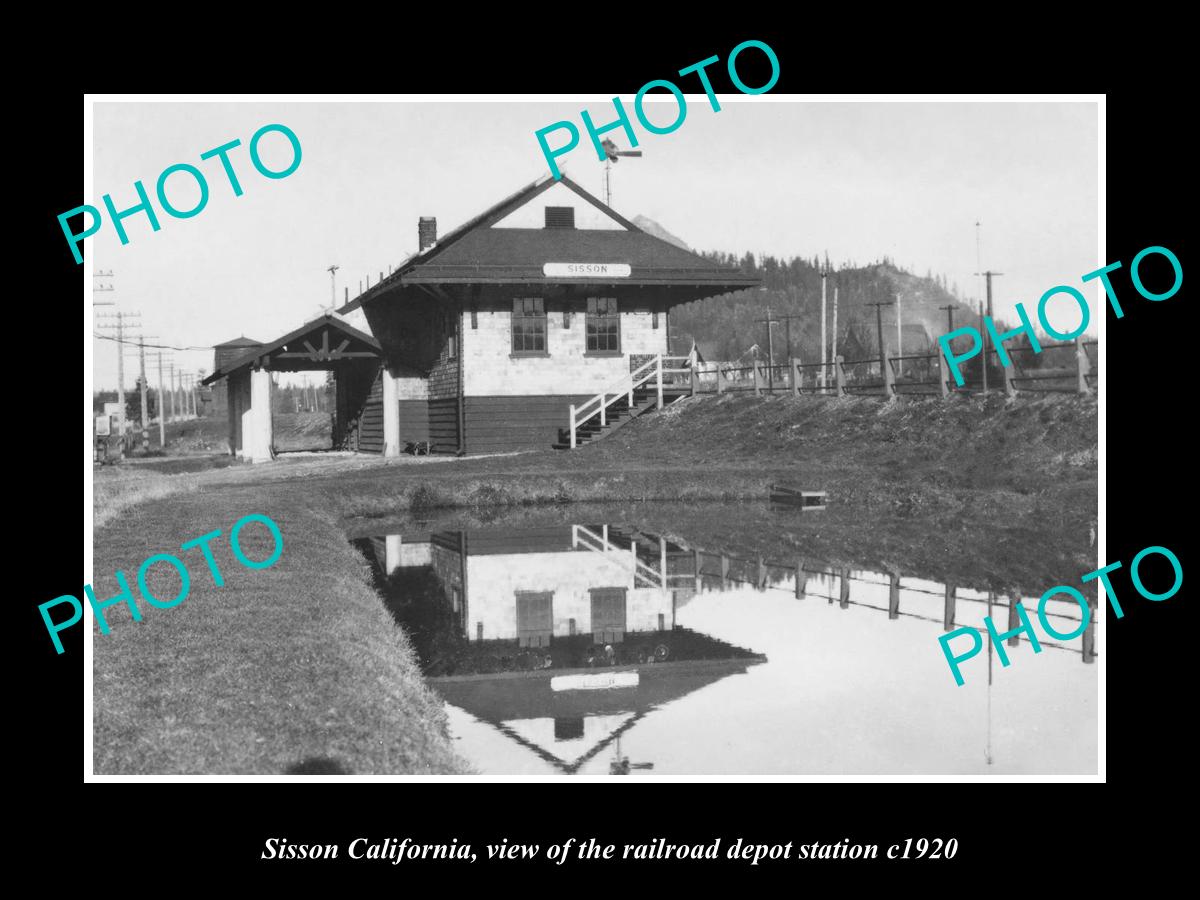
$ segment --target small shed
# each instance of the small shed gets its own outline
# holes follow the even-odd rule
[[[335,313],[326,313],[272,342],[253,346],[221,365],[203,381],[204,385],[224,383],[226,389],[230,448],[234,455],[257,463],[274,458],[271,406],[272,372],[334,371],[336,380],[336,397],[334,421],[334,442],[336,447],[351,427],[361,427],[373,385],[380,380],[381,346],[372,336],[352,327]],[[396,424],[383,415],[378,426],[382,443],[387,446],[389,427],[395,428]],[[394,448],[399,438],[392,438]]]

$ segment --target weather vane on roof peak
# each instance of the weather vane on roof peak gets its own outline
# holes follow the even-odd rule
[[[631,150],[625,151],[619,150],[617,146],[611,139],[606,138],[600,143],[605,153],[605,204],[611,207],[611,164],[619,161],[619,157],[640,157],[644,154],[639,150]]]

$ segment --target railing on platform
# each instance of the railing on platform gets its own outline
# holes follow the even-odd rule
[[[570,406],[569,432],[571,449],[576,449],[578,441],[577,435],[579,427],[598,415],[601,428],[607,425],[607,409],[626,396],[631,414],[635,404],[635,390],[653,381],[655,387],[657,408],[662,408],[664,404],[664,383],[673,381],[675,376],[690,374],[690,368],[679,366],[664,366],[664,362],[669,363],[686,362],[690,357],[656,355],[626,376],[622,376],[611,384],[608,388],[582,404]]]
[[[977,360],[987,358],[988,387],[1012,396],[1019,392],[1068,392],[1086,394],[1097,389],[1097,341],[1080,339],[1056,344],[1042,343],[1040,352],[1030,347],[1005,349],[1009,361],[1006,367],[995,347],[969,361],[976,364],[963,368],[963,385],[956,384],[940,351],[921,354],[887,355],[885,368],[878,357],[849,361],[841,357],[827,363],[802,363],[797,359],[775,364],[754,361],[738,366],[715,363],[691,373],[691,394],[751,391],[757,394],[789,392],[794,396],[807,393],[827,395],[936,396],[946,397],[953,393],[973,393],[984,389],[982,368]],[[1066,352],[1072,352],[1073,360],[1069,362],[1062,359]]]

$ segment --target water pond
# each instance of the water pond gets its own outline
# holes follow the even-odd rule
[[[445,701],[456,750],[481,773],[501,775],[586,774],[660,775],[1095,774],[1097,766],[1097,672],[1094,628],[1070,641],[1044,639],[1037,655],[1026,638],[1006,644],[1009,667],[983,652],[962,667],[966,685],[956,686],[937,638],[951,627],[982,627],[985,614],[1005,630],[1015,597],[1034,613],[1042,585],[1031,594],[982,583],[948,583],[915,571],[887,570],[809,555],[793,539],[752,552],[725,547],[702,528],[694,541],[687,536],[694,519],[654,525],[592,507],[585,513],[563,512],[550,522],[399,522],[376,528],[360,522],[350,537],[371,565],[383,601],[411,639],[429,684]],[[1081,609],[1069,601],[1052,603],[1049,621],[1060,634],[1076,630]]]

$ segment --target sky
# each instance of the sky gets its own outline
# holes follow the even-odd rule
[[[598,125],[614,119],[611,99],[592,97],[541,102],[192,102],[96,102],[93,121],[93,190],[82,202],[102,208],[106,192],[119,211],[138,203],[133,182],[142,180],[162,226],[156,233],[141,212],[123,220],[130,242],[122,246],[109,219],[87,243],[85,268],[114,275],[92,279],[115,290],[93,295],[127,312],[139,312],[146,341],[180,347],[172,357],[181,369],[212,371],[212,345],[243,335],[270,342],[315,316],[332,301],[329,266],[336,263],[336,302],[417,250],[417,218],[436,215],[441,235],[549,171],[534,132],[559,120],[572,120],[583,133],[579,147],[558,159],[560,168],[589,191],[603,198],[603,166],[592,151],[578,113],[586,107]],[[702,94],[688,96],[687,117],[674,133],[654,136],[638,125],[626,96],[643,157],[624,159],[613,168],[613,207],[628,218],[645,214],[698,250],[813,257],[863,264],[886,255],[916,274],[943,273],[972,302],[978,295],[976,232],[984,267],[1005,273],[994,284],[996,317],[1015,322],[1014,303],[1022,301],[1034,319],[1037,301],[1050,286],[1073,285],[1089,298],[1095,335],[1099,295],[1096,281],[1085,290],[1079,277],[1110,261],[1098,258],[1098,124],[1096,103],[890,103],[806,102],[784,96],[721,96],[717,113]],[[201,169],[211,192],[206,208],[189,219],[170,218],[153,195],[158,175],[177,162]],[[249,139],[262,125],[286,124],[300,140],[303,158],[294,173],[278,180],[260,176],[248,157]],[[93,367],[96,389],[117,386],[117,344],[97,339]],[[244,193],[236,198],[217,158],[201,161],[201,153],[236,139],[243,144],[229,153]],[[287,140],[273,132],[259,145],[265,166],[282,170],[292,159]],[[168,179],[167,196],[181,210],[195,206],[200,191],[186,173]],[[1079,323],[1073,303],[1059,298],[1050,322],[1065,331]],[[676,115],[674,100],[646,104],[651,121],[666,124]],[[132,387],[137,353],[129,352],[124,381]],[[607,135],[627,150],[630,141],[619,129]]]

